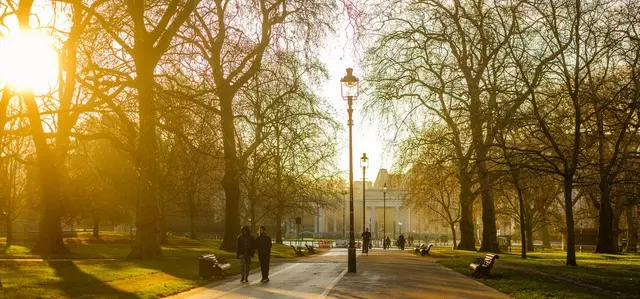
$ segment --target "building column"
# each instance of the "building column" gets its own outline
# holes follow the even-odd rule
[[[372,234],[377,231],[377,221],[376,208],[375,206],[371,206],[371,212],[370,210],[371,220],[371,232]]]
[[[316,212],[314,224],[314,233],[318,233],[319,231],[319,208],[316,208]]]
[[[409,207],[407,210],[407,228],[408,228],[407,232],[412,232],[413,230],[411,214],[411,210]]]
[[[318,216],[318,223],[319,231],[320,233],[324,232],[324,228],[323,209],[318,208],[319,215]]]
[[[334,215],[333,220],[333,232],[336,233],[338,232],[337,227],[337,210],[334,210],[333,217]]]
[[[400,225],[398,224],[399,220],[401,222],[402,220],[400,218],[399,208],[396,204],[395,209],[395,224],[396,222],[395,228],[395,232],[397,235],[398,237],[400,230]]]

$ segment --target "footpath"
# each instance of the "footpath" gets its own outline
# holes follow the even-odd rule
[[[358,250],[357,263],[357,273],[347,273],[347,249],[332,249],[325,254],[286,262],[272,261],[270,283],[262,283],[259,269],[252,271],[249,277],[249,283],[239,283],[239,276],[232,277],[170,297],[174,299],[261,298],[488,298],[509,298],[509,297],[470,278],[439,265],[434,258],[416,256],[407,251],[374,249],[370,251],[369,256],[362,256]]]

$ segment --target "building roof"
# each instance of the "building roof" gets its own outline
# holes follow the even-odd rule
[[[373,185],[374,188],[383,188],[384,184],[387,183],[387,188],[392,189],[402,189],[402,182],[403,174],[389,174],[388,170],[382,167],[378,172],[376,179]]]

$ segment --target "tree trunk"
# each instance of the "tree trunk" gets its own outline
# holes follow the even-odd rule
[[[546,216],[545,215],[543,220],[544,220],[542,224],[543,225],[542,230],[542,236],[543,248],[549,248],[553,247],[551,245],[549,228],[549,224],[548,224]]]
[[[284,213],[282,205],[279,204],[276,213],[276,243],[279,244],[283,244],[283,234],[282,225],[283,215]]]
[[[6,225],[6,246],[8,247],[13,244],[13,227],[12,229],[13,217],[12,212],[9,210],[7,213],[5,221]]]
[[[223,146],[225,162],[224,174],[222,179],[221,184],[225,192],[225,217],[224,238],[222,243],[220,249],[233,252],[236,248],[236,241],[240,224],[240,188],[239,184],[240,172],[240,162],[237,155],[234,119],[232,108],[232,104],[233,96],[221,94],[220,97],[220,106],[221,126],[223,138]]]
[[[616,253],[617,251],[614,245],[613,221],[614,215],[610,199],[610,187],[601,174],[600,191],[600,198],[599,223],[597,241],[596,248],[596,252],[601,253]]]
[[[637,230],[637,226],[635,220],[633,216],[633,210],[634,206],[630,205],[625,208],[625,213],[627,224],[628,229],[627,246],[627,252],[633,252],[637,247],[637,237],[638,239]]]
[[[614,254],[619,252],[619,243],[618,245],[619,237],[619,226],[622,212],[621,210],[619,211],[615,211],[613,218],[612,225],[612,246],[614,250]]]
[[[456,247],[457,241],[457,236],[455,228],[455,224],[450,224],[450,228],[452,233],[453,239],[453,248],[455,251]]]
[[[489,177],[489,172],[486,166],[486,158],[489,147],[485,145],[484,134],[484,124],[486,119],[481,110],[480,89],[478,85],[478,81],[466,75],[466,80],[468,85],[470,101],[469,116],[472,139],[476,156],[475,164],[481,193],[482,205],[482,218],[483,228],[481,246],[480,251],[491,252],[499,252],[495,214],[494,200],[492,194],[491,185],[491,181]]]
[[[188,194],[189,213],[190,225],[190,238],[194,240],[198,239],[196,231],[197,213],[195,198],[195,188],[192,188],[193,191]]]
[[[491,183],[489,177],[488,178],[489,173],[484,160],[486,156],[483,149],[476,163],[478,171],[482,200],[482,218],[483,224],[482,241],[480,251],[489,252],[499,252],[495,214],[495,208],[491,188]]]
[[[565,216],[567,231],[567,251],[566,264],[570,266],[577,266],[575,247],[575,237],[573,211],[572,191],[573,183],[573,175],[568,175],[564,177],[564,194],[565,212]]]
[[[524,211],[524,197],[522,194],[522,188],[520,188],[520,184],[516,181],[514,183],[518,192],[518,202],[520,206],[520,238],[522,238],[521,253],[522,251],[521,257],[526,260],[527,256],[527,250],[529,250],[529,241],[528,243],[529,237],[525,232],[526,228],[530,228],[525,224],[527,223],[526,218],[526,214]],[[518,180],[515,175],[513,175],[514,180]]]
[[[147,259],[161,257],[162,251],[160,246],[158,225],[159,207],[157,193],[157,187],[158,179],[157,175],[156,140],[156,113],[153,90],[154,81],[153,74],[154,67],[145,60],[145,54],[141,53],[136,62],[136,88],[138,92],[139,104],[139,151],[140,165],[138,195],[136,213],[136,232],[131,251],[127,259]]]
[[[533,252],[535,251],[534,244],[533,232],[533,228],[531,224],[527,222],[526,228],[525,230],[527,239],[526,242],[526,251]]]
[[[31,251],[34,253],[46,254],[57,253],[66,253],[70,251],[62,239],[61,214],[60,201],[61,197],[60,186],[61,182],[59,165],[55,165],[58,160],[55,156],[53,151],[47,143],[45,134],[42,125],[39,111],[33,93],[28,91],[22,93],[22,97],[27,107],[29,114],[29,120],[36,151],[37,160],[39,168],[39,174],[42,196],[42,209],[39,226],[39,234],[35,245]]]
[[[474,231],[473,204],[474,199],[471,190],[471,183],[470,174],[461,172],[459,181],[460,185],[460,192],[461,216],[460,220],[461,240],[457,247],[458,250],[463,250],[476,251]]]
[[[166,218],[165,214],[164,207],[161,207],[159,220],[160,238],[160,244],[163,245],[169,245],[167,228],[166,225]]]
[[[93,228],[92,237],[99,240],[101,239],[100,236],[99,231],[100,233],[99,227],[100,221],[99,217],[95,216],[93,218]]]
[[[190,218],[190,239],[197,240],[198,238],[196,232],[196,218],[194,213],[191,213]]]
[[[531,236],[524,232],[529,226],[527,225],[525,209],[524,197],[517,171],[510,163],[509,165],[510,170],[512,177],[514,186],[517,192],[519,205],[519,219],[521,238],[521,258],[525,260],[527,256],[526,253],[529,245],[528,241]]]
[[[255,198],[253,197],[249,199],[250,203],[250,217],[251,217],[250,221],[251,229],[252,232],[256,231],[256,219],[255,214],[256,216],[255,205]]]

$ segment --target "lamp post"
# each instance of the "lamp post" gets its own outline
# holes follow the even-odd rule
[[[399,230],[400,236],[402,233],[402,223],[403,222],[399,221],[398,220]]]
[[[387,185],[388,184],[384,183],[383,188],[383,249],[387,249],[386,244],[386,200]]]
[[[349,193],[350,197],[349,210],[350,215],[349,232],[348,263],[348,272],[352,273],[356,272],[356,252],[354,234],[354,217],[353,194],[353,176],[352,131],[353,122],[352,117],[353,108],[352,107],[353,101],[358,95],[358,85],[359,79],[352,74],[353,70],[352,68],[346,68],[346,75],[341,80],[341,96],[348,102],[348,110],[349,144]]]
[[[366,175],[366,169],[368,166],[368,159],[365,152],[363,154],[360,160],[360,164],[363,172],[363,184],[362,188],[363,194],[363,204],[362,223],[362,227],[363,233],[365,230],[366,208],[365,198],[365,187],[366,183],[365,179]]]
[[[343,198],[342,207],[343,205],[342,223],[342,229],[343,233],[342,234],[342,238],[346,238],[346,227],[345,216],[346,198]],[[347,193],[343,194],[346,195],[346,194]]]

